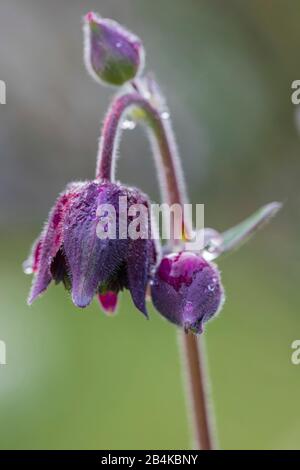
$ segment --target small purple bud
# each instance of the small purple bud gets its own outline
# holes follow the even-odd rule
[[[90,11],[85,17],[84,37],[85,45],[85,59],[86,67],[94,79],[113,85],[120,86],[133,79],[142,72],[144,65],[144,49],[140,39],[115,21],[108,19],[104,19]]]
[[[115,313],[117,307],[118,301],[118,294],[112,291],[106,291],[108,292],[102,294],[98,294],[98,299],[102,308],[106,314],[111,314]]]
[[[203,333],[203,324],[215,315],[220,309],[224,301],[224,294],[219,272],[215,265],[207,261],[196,253],[190,252],[181,252],[167,255],[162,259],[156,271],[151,288],[152,300],[154,305],[159,312],[171,322],[197,334]]]

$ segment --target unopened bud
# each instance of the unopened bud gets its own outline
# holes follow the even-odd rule
[[[121,86],[126,82],[131,80],[141,73],[144,65],[144,49],[140,39],[115,21],[108,19],[104,19],[91,11],[85,17],[84,37],[85,45],[85,60],[86,66],[91,75],[97,80],[112,85]]]
[[[153,303],[157,310],[166,318],[173,323],[197,334],[202,333],[204,323],[213,317],[220,309],[224,301],[224,293],[217,267],[203,259],[202,257],[192,252],[182,252],[178,253],[172,253],[163,257],[156,271],[151,290]]]

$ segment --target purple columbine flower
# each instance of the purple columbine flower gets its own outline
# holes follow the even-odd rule
[[[171,322],[183,327],[186,331],[190,330],[195,333],[202,333],[203,329],[203,324],[213,317],[221,309],[224,299],[224,293],[220,278],[219,272],[216,266],[194,252],[182,251],[183,252],[169,254],[163,257],[156,271],[151,288],[152,298],[153,304],[160,313]]]
[[[117,303],[117,293],[124,288],[129,289],[135,306],[147,316],[145,301],[146,291],[152,269],[155,264],[157,255],[155,243],[151,237],[150,204],[148,198],[136,188],[129,188],[117,183],[96,180],[91,182],[77,183],[71,183],[59,197],[50,213],[48,220],[40,236],[34,245],[30,257],[25,263],[25,272],[31,272],[35,275],[28,301],[30,305],[39,295],[45,291],[53,279],[56,283],[63,282],[66,288],[70,290],[74,304],[80,307],[86,307],[97,293],[105,311],[114,311]],[[119,236],[119,221],[121,216],[119,208],[119,197],[125,199],[128,208],[134,204],[139,204],[145,206],[148,215],[147,234],[135,239],[129,238],[125,232],[121,240]],[[115,222],[116,232],[115,237],[99,238],[97,228],[103,214],[99,213],[98,209],[108,205],[115,209],[116,218]],[[126,217],[125,226],[126,231],[132,218]]]
[[[91,75],[97,80],[106,83],[119,86],[133,79],[140,74],[144,67],[144,49],[141,41],[138,37],[116,22],[112,20],[102,18],[93,12],[89,12],[85,17],[85,26],[84,30],[85,34],[85,58],[86,66]]]
[[[151,292],[154,305],[163,316],[172,322],[196,333],[202,333],[203,324],[216,314],[223,304],[224,294],[218,270],[210,261],[234,249],[279,211],[281,204],[273,203],[264,206],[238,225],[222,233],[212,229],[204,229],[204,247],[196,253],[185,251],[167,254],[158,264],[156,244],[152,238],[149,199],[138,190],[115,183],[115,165],[121,132],[127,119],[146,124],[153,148],[162,197],[169,205],[178,204],[182,207],[186,199],[183,176],[179,157],[165,102],[153,77],[140,77],[144,64],[144,50],[141,40],[114,21],[102,18],[94,13],[88,13],[85,18],[85,63],[91,75],[98,80],[113,85],[124,85],[110,106],[102,129],[96,168],[96,180],[89,182],[70,183],[57,200],[41,234],[34,244],[29,258],[25,263],[25,272],[35,274],[28,301],[29,305],[45,291],[52,280],[58,283],[62,282],[71,293],[73,302],[80,307],[86,307],[96,294],[104,311],[111,314],[116,310],[119,291],[125,288],[129,290],[137,308],[147,316],[145,301],[147,288],[151,281]],[[141,236],[134,238],[129,235],[132,218],[126,212],[124,233],[124,223],[120,226],[121,217],[120,198],[125,198],[128,207],[138,203],[147,209],[147,224],[142,223]],[[110,220],[105,213],[100,214],[98,210],[103,204],[114,208],[116,233],[110,236]],[[176,222],[182,233],[182,242],[190,230],[189,221]],[[99,225],[109,233],[107,237],[99,236],[98,229]],[[173,238],[169,246],[176,249]]]

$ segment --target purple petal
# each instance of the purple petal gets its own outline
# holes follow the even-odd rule
[[[146,317],[148,316],[146,306],[146,293],[148,284],[150,280],[151,268],[154,264],[155,260],[155,248],[153,240],[148,240],[138,239],[131,242],[127,258],[127,265],[128,287],[135,305]]]
[[[64,217],[67,209],[74,194],[72,185],[70,185],[68,190],[60,195],[56,202],[56,204],[50,212],[47,224],[46,224],[41,237],[42,242],[39,250],[40,250],[37,273],[33,281],[32,287],[29,295],[28,302],[30,304],[47,288],[52,279],[50,268],[53,259],[62,244],[62,230]]]
[[[30,254],[28,258],[24,261],[23,265],[23,269],[25,274],[29,274],[36,273],[38,269],[39,265],[41,251],[42,243],[42,235],[40,235],[35,241],[32,246]]]
[[[105,313],[111,314],[115,313],[117,307],[118,301],[118,294],[112,291],[109,291],[103,294],[98,294],[98,298],[101,306]]]
[[[196,273],[192,283],[186,290],[182,315],[182,323],[186,328],[190,329],[196,333],[201,333],[203,329],[203,324],[219,312],[224,302],[224,295],[219,274],[215,266],[210,264],[201,271]]]
[[[72,298],[74,303],[80,307],[85,307],[90,303],[96,291],[99,284],[104,282],[118,269],[122,262],[125,253],[121,254],[117,240],[100,239],[97,235],[97,225],[99,222],[99,217],[96,213],[98,205],[110,203],[110,198],[115,198],[118,188],[114,185],[106,185],[93,182],[87,183],[80,193],[76,197],[69,209],[65,219],[64,232],[64,250],[70,270],[72,281]]]
[[[148,218],[146,226],[139,229],[141,236],[142,237],[135,240],[130,240],[129,248],[126,260],[127,264],[127,270],[128,288],[130,291],[135,306],[147,317],[146,300],[147,289],[150,279],[152,269],[155,265],[157,256],[157,247],[154,240],[152,238],[153,227],[151,221],[150,203],[147,196],[133,187],[128,196],[128,207],[132,204],[139,204],[145,206],[147,209]]]

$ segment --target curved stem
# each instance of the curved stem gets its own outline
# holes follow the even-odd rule
[[[173,132],[169,120],[163,118],[159,109],[138,92],[118,96],[112,103],[104,122],[102,134],[100,141],[98,160],[96,172],[96,177],[100,179],[114,180],[116,154],[118,147],[123,119],[132,111],[135,118],[144,122],[150,133],[150,138],[154,151],[155,161],[159,178],[163,201],[170,205],[177,204],[183,205],[187,202],[181,165]],[[209,416],[204,364],[203,363],[203,353],[199,338],[193,334],[181,332],[182,353],[184,362],[189,395],[190,413],[193,419],[195,440],[195,449],[213,449],[212,433]],[[191,233],[190,221],[184,220],[184,230],[187,234]],[[160,96],[154,97],[160,102]]]
[[[177,154],[175,141],[172,136],[167,124],[162,118],[158,110],[146,99],[138,93],[129,93],[120,96],[115,99],[111,105],[104,121],[100,142],[97,166],[96,171],[96,178],[107,179],[113,181],[115,176],[115,163],[117,150],[119,145],[120,135],[125,117],[134,109],[137,119],[145,122],[148,126],[151,136],[152,145],[159,148],[154,153],[156,157],[155,161],[157,166],[163,192],[163,198],[170,204],[178,203],[185,204],[185,190],[183,186],[182,171]]]

